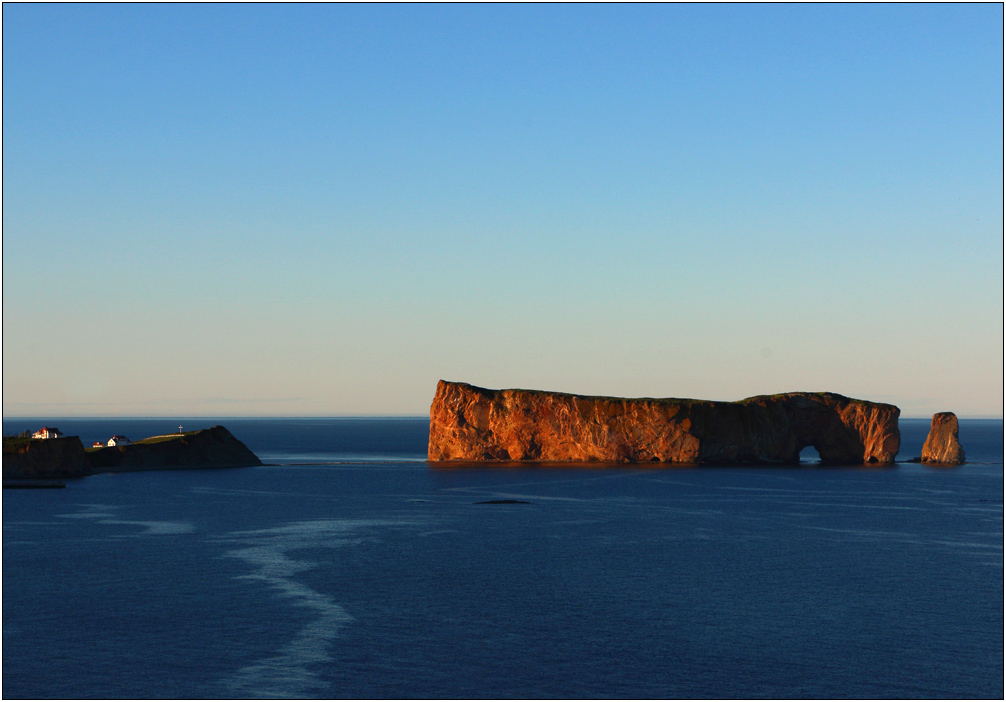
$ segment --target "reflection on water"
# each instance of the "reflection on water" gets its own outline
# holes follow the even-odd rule
[[[263,451],[256,454],[263,463],[269,465],[326,465],[388,463],[426,463],[426,455],[410,457],[404,457],[391,454],[369,453],[364,454],[335,452],[317,452]]]

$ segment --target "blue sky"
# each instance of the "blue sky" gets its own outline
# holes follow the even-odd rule
[[[3,6],[3,414],[179,416],[425,414],[440,377],[495,387],[529,387],[585,393],[730,399],[789,390],[825,390],[898,404],[909,417],[950,409],[966,416],[1003,416],[1003,10],[1001,5],[515,5],[14,5]]]

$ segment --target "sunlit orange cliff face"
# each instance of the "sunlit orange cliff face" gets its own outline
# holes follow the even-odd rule
[[[623,399],[515,389],[492,390],[440,380],[431,408],[428,460],[486,462],[496,461],[714,464],[719,463],[798,463],[801,448],[815,446],[823,462],[849,464],[891,464],[900,446],[899,409],[891,405],[852,399],[838,394],[800,392],[750,398],[736,402],[677,399]]]
[[[958,433],[958,420],[955,414],[951,412],[939,412],[932,417],[930,430],[922,450],[921,462],[944,465],[959,465],[965,463],[965,451],[959,442]]]

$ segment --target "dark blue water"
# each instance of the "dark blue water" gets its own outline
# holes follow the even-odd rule
[[[905,464],[879,469],[755,468],[434,469],[425,464],[426,420],[182,420],[185,429],[221,422],[272,466],[258,468],[107,474],[69,482],[65,490],[6,490],[3,495],[3,697],[94,698],[313,697],[362,698],[592,698],[993,697],[1003,696],[1003,422],[961,421],[961,438],[972,463],[953,470]],[[118,433],[136,438],[177,429],[178,420],[59,420],[55,425],[89,443]],[[919,454],[929,422],[902,420],[903,459]],[[4,419],[4,434],[54,422]],[[489,500],[516,500],[523,503],[478,504]]]

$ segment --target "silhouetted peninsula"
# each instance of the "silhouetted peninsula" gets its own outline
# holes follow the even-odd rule
[[[223,426],[215,426],[209,429],[152,437],[128,444],[85,449],[78,437],[39,439],[19,437],[3,437],[3,478],[74,478],[96,473],[186,468],[210,468],[256,466],[262,465],[257,456]]]

